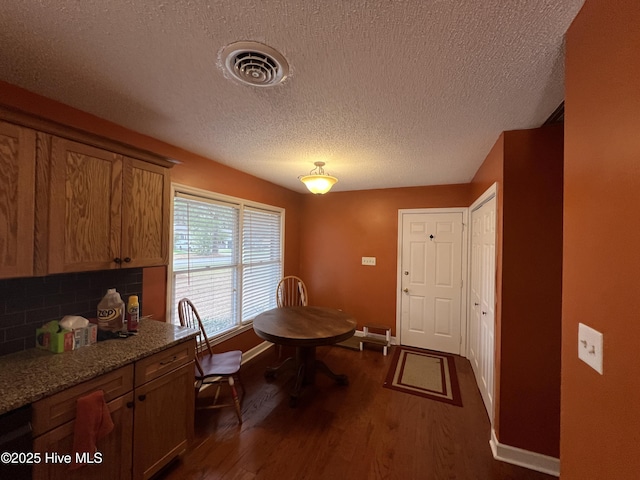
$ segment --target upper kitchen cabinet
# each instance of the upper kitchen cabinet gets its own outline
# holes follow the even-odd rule
[[[170,182],[168,170],[162,167],[125,157],[124,160],[123,177],[122,233],[121,250],[123,264],[133,267],[163,265],[168,262],[168,255],[170,228],[169,224]]]
[[[34,218],[36,137],[34,130],[0,121],[0,278],[23,277],[33,275]]]
[[[120,268],[164,265],[168,263],[169,234],[170,169],[176,162],[162,155],[4,106],[0,104],[0,278],[17,277]]]
[[[160,265],[168,262],[169,225],[169,196],[170,182],[167,168],[127,157],[122,154],[55,136],[47,136],[38,138],[45,147],[39,149],[38,165],[49,172],[48,191],[41,194],[48,197],[47,234],[42,239],[46,246],[46,274]]]

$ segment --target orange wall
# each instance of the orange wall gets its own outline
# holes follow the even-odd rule
[[[560,370],[561,326],[563,146],[563,127],[562,125],[535,129],[505,132],[502,246],[502,306],[500,326],[500,399],[498,440],[502,443],[558,458],[560,429]]]
[[[566,113],[563,296],[561,448],[561,471],[563,480],[590,478],[635,479],[640,477],[640,363],[638,352],[640,332],[640,230],[638,223],[640,196],[640,29],[640,2],[633,0],[602,2],[588,0],[567,33],[566,70]],[[604,333],[604,375],[600,375],[577,358],[577,329],[580,321]]]
[[[167,274],[167,267],[163,266],[156,267],[143,268],[143,278],[142,285],[143,285],[141,302],[141,314],[145,316],[150,315],[154,319],[162,322],[166,321],[166,296]]]
[[[498,138],[484,161],[478,169],[471,182],[471,187],[472,203],[490,187],[497,182],[499,191],[502,187],[504,175],[504,131]],[[502,196],[498,194],[498,201]]]
[[[300,274],[308,287],[310,303],[314,305],[324,305],[342,309],[355,316],[360,330],[365,322],[390,326],[395,336],[396,314],[398,216],[398,209],[448,207],[464,207],[469,205],[470,191],[468,184],[439,186],[338,192],[323,196],[305,195],[303,202],[302,231],[300,253],[301,263]],[[361,256],[376,256],[376,267],[361,265]]]
[[[561,280],[562,250],[562,199],[563,133],[562,126],[503,132],[471,182],[473,200],[498,181],[497,215],[496,278],[495,382],[496,386],[494,428],[500,443],[555,457],[559,457]]]

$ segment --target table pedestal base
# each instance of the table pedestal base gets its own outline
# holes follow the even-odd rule
[[[334,373],[323,361],[316,359],[315,352],[315,347],[296,347],[296,356],[288,358],[277,367],[268,367],[265,372],[265,378],[272,379],[284,372],[294,369],[296,370],[296,379],[294,387],[290,395],[290,406],[295,407],[303,387],[315,384],[315,375],[317,371],[327,376],[335,381],[340,385],[348,385],[348,376]]]

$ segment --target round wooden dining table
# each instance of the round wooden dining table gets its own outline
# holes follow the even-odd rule
[[[284,371],[295,369],[296,373],[296,381],[290,397],[290,405],[295,408],[303,386],[315,384],[315,375],[317,371],[326,375],[342,385],[348,385],[348,376],[336,374],[321,360],[316,359],[316,347],[334,344],[345,340],[353,336],[357,325],[355,319],[345,312],[331,308],[310,306],[292,306],[272,309],[262,313],[255,317],[253,324],[254,331],[260,338],[279,345],[295,347],[296,351],[295,357],[288,358],[278,366],[266,368],[265,377],[271,380]]]

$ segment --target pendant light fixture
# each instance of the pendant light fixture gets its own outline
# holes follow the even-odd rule
[[[314,162],[315,168],[311,170],[310,175],[300,176],[299,178],[306,186],[311,193],[318,194],[326,194],[338,180],[337,178],[329,175],[324,172],[324,168],[325,162]]]

